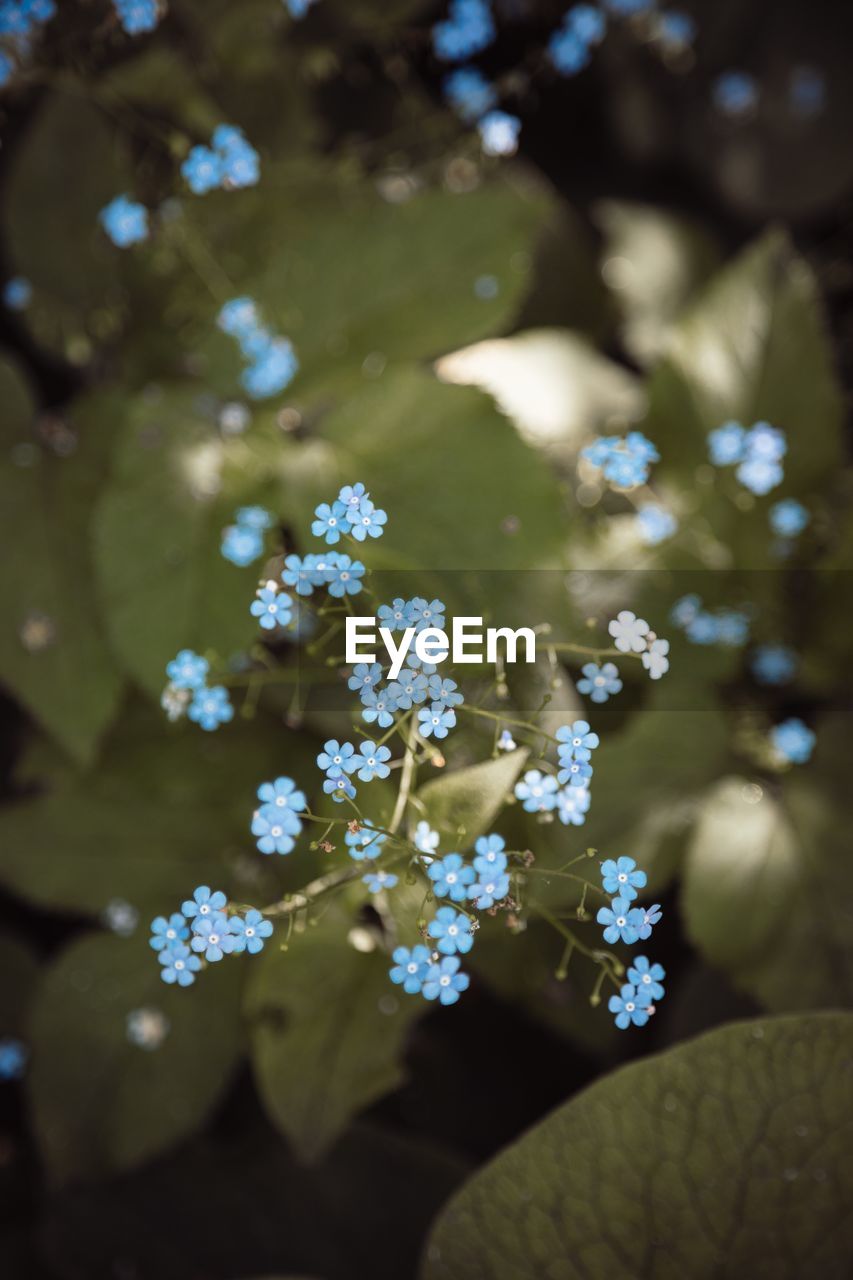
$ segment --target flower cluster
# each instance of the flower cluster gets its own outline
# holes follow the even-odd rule
[[[247,140],[239,127],[222,123],[214,131],[210,146],[197,145],[192,148],[182,165],[181,172],[193,193],[202,195],[218,187],[228,190],[244,188],[257,184],[260,176],[260,166],[258,153]]]
[[[285,585],[291,587],[299,596],[312,596],[315,590],[325,588],[331,596],[340,599],[361,592],[365,566],[360,560],[353,561],[348,555],[332,552],[321,555],[309,554],[303,557],[293,554],[286,556],[281,576]]]
[[[229,912],[225,894],[202,885],[195,890],[192,898],[182,904],[181,912],[174,913],[169,917],[157,917],[152,923],[149,944],[158,955],[162,980],[169,985],[191,986],[203,963],[217,963],[227,955],[260,952],[274,927],[258,910],[250,909],[243,915]]]
[[[355,798],[356,790],[351,775],[355,774],[365,784],[375,778],[383,779],[389,776],[390,768],[387,762],[391,755],[389,747],[365,740],[360,744],[358,750],[349,742],[340,743],[333,739],[326,742],[323,750],[317,757],[317,765],[325,774],[323,790],[337,801]]]
[[[161,12],[158,0],[113,0],[117,15],[126,34],[135,35],[150,32],[156,28],[160,20]]]
[[[274,525],[274,518],[270,512],[260,506],[251,506],[238,509],[234,518],[234,522],[223,530],[220,551],[224,558],[239,567],[245,567],[257,560],[264,552],[264,533]]]
[[[125,195],[121,195],[112,200],[99,214],[99,221],[110,240],[118,247],[125,248],[145,240],[149,233],[148,210],[141,204],[133,201]]]
[[[315,537],[323,538],[328,545],[336,545],[343,533],[352,536],[356,541],[363,542],[367,538],[377,538],[382,535],[387,519],[386,512],[375,507],[363,484],[343,485],[336,500],[332,503],[321,503],[315,510],[315,518],[312,524],[312,533]]]
[[[615,860],[609,859],[600,864],[603,889],[609,895],[613,895],[610,906],[599,908],[596,919],[603,927],[603,939],[611,945],[621,942],[628,945],[647,940],[662,914],[658,903],[646,908],[630,905],[637,900],[639,890],[645,887],[647,880],[645,872],[638,868],[634,859],[624,856]],[[618,996],[611,996],[608,1007],[614,1015],[617,1027],[624,1030],[630,1025],[643,1026],[654,1011],[654,1001],[660,1000],[664,993],[661,981],[665,975],[661,965],[651,965],[646,957],[638,956],[628,971],[628,983],[623,985]]]
[[[628,490],[648,482],[651,464],[660,460],[660,456],[655,446],[641,432],[631,431],[626,437],[614,436],[600,436],[582,450],[581,455],[591,466],[599,470],[604,479],[616,490]]]
[[[480,52],[491,44],[495,37],[495,26],[489,0],[450,0],[448,18],[435,25],[432,32],[433,48],[436,57],[443,61],[453,62],[464,60]]]
[[[209,667],[208,660],[191,650],[187,649],[179,652],[177,656],[167,664],[166,671],[169,681],[160,701],[170,720],[176,721],[185,715],[204,730],[212,731],[233,718],[233,708],[226,688],[220,685],[211,687],[206,684]]]
[[[301,832],[303,824],[299,816],[306,808],[306,797],[291,777],[281,776],[270,782],[262,783],[256,794],[261,803],[252,816],[251,831],[256,840],[258,850],[265,855],[277,854],[284,855],[289,854],[295,846],[295,841]]]
[[[789,718],[771,729],[769,737],[771,746],[776,756],[780,761],[793,764],[805,764],[811,757],[817,736],[798,718]]]
[[[574,76],[589,64],[593,47],[601,43],[606,33],[606,19],[601,10],[589,4],[577,4],[567,11],[560,26],[551,36],[548,45],[549,56],[556,69],[564,76]]]
[[[289,385],[300,367],[291,342],[286,338],[277,336],[261,324],[256,304],[249,297],[240,297],[225,304],[220,311],[217,323],[224,332],[236,339],[247,365],[241,377],[242,386],[253,399],[262,399],[277,394]]]
[[[57,12],[55,0],[0,0],[0,88],[6,86],[30,51],[37,29],[49,21]]]
[[[750,618],[743,610],[719,609],[712,613],[704,609],[701,598],[691,593],[681,598],[673,605],[670,615],[672,623],[684,632],[688,640],[698,645],[707,646],[716,644],[732,648],[738,648],[745,644],[749,636]]]
[[[708,434],[708,445],[710,460],[716,467],[737,466],[736,476],[740,483],[755,495],[764,495],[779,485],[784,477],[782,461],[787,451],[785,432],[765,422],[759,422],[747,431],[739,422],[729,421]]]
[[[593,773],[592,753],[599,745],[599,738],[586,721],[580,720],[559,728],[556,734],[559,768],[556,775],[537,769],[528,770],[515,786],[514,793],[526,812],[540,814],[555,813],[563,825],[583,826],[591,804],[590,785]]]

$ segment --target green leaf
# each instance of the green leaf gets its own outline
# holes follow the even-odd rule
[[[46,972],[34,1010],[32,1025],[33,1063],[27,1082],[37,1138],[52,1178],[61,1183],[127,1170],[154,1157],[199,1129],[224,1092],[240,1054],[239,992],[245,957],[231,958],[201,974],[192,989],[169,988],[161,981],[159,961],[143,936],[131,941],[91,935],[71,945]],[[133,1010],[153,1008],[168,1018],[168,1033],[158,1049],[143,1049],[128,1040],[127,1017]]]
[[[0,570],[0,591],[6,604],[6,624],[0,631],[0,679],[74,758],[83,763],[92,759],[100,736],[117,709],[122,686],[98,618],[89,555],[89,522],[105,460],[105,426],[116,403],[110,396],[94,397],[77,405],[72,424],[80,439],[71,457],[61,456],[34,442],[31,427],[33,409],[28,390],[15,366],[5,360],[0,361],[0,390],[4,402],[3,451],[0,461],[0,539],[15,552],[4,556]]]
[[[722,1276],[749,1276],[757,1280],[813,1274],[842,1280],[853,1266],[853,1224],[846,1210],[853,1195],[853,1165],[849,1158],[849,1125],[853,1102],[853,1016],[835,1013],[733,1024],[608,1075],[558,1109],[472,1178],[442,1212],[426,1250],[422,1280],[586,1280],[618,1274],[667,1280],[710,1280]]]
[[[605,236],[602,267],[605,279],[622,314],[621,334],[625,347],[641,365],[650,364],[665,351],[674,324],[690,300],[719,264],[720,253],[708,235],[695,223],[654,207],[608,200],[598,207],[597,214]]]
[[[428,782],[416,794],[423,807],[427,821],[452,840],[463,839],[466,845],[471,845],[493,821],[510,793],[529,756],[528,749],[519,749],[479,764],[455,770]]]
[[[389,957],[382,951],[358,952],[348,942],[346,920],[336,911],[320,925],[295,936],[287,950],[269,946],[255,964],[247,993],[247,1016],[251,1033],[253,1066],[259,1091],[271,1120],[291,1140],[299,1158],[307,1162],[318,1160],[334,1143],[357,1113],[396,1087],[403,1079],[401,1058],[410,1024],[425,1012],[423,1003],[404,996],[388,979]]]

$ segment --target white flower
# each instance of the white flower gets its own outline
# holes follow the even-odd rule
[[[641,661],[649,673],[651,679],[655,680],[659,679],[669,670],[670,664],[667,655],[670,648],[669,641],[662,639],[655,639],[648,648],[647,652],[643,653]]]
[[[497,743],[498,750],[509,751],[515,750],[517,745],[508,729],[504,729]]]
[[[414,840],[415,847],[420,851],[427,854],[433,853],[436,849],[439,843],[439,833],[432,829],[426,821],[423,820],[418,823],[415,831]]]
[[[609,623],[608,629],[610,634],[614,639],[615,646],[621,653],[642,653],[647,647],[647,637],[649,630],[649,625],[645,620],[637,618],[633,612],[623,610],[618,613],[617,618]]]

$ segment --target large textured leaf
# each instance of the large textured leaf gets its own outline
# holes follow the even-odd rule
[[[605,1077],[559,1109],[475,1176],[445,1209],[427,1247],[422,1280],[600,1280],[618,1273],[640,1280],[715,1280],[748,1276],[756,1280],[818,1275],[827,1280],[845,1280],[853,1266],[853,1225],[847,1210],[853,1191],[853,1164],[849,1157],[853,1088],[853,1015],[826,1014],[733,1024]]]
[[[34,441],[31,422],[33,407],[26,387],[13,364],[0,362],[0,386],[4,405],[3,450],[0,460],[0,537],[7,550],[0,565],[0,588],[4,602],[5,623],[0,632],[0,679],[76,760],[87,761],[92,757],[99,737],[117,708],[121,683],[98,618],[89,557],[89,519],[103,468],[109,416],[116,403],[109,395],[81,402],[71,421],[80,438],[72,456],[59,456]]]
[[[444,775],[428,782],[418,791],[418,798],[422,805],[428,821],[450,840],[462,840],[467,847],[490,825],[510,793],[529,755],[527,749],[520,749],[485,762],[448,772]]]
[[[192,989],[169,988],[160,980],[160,964],[143,937],[131,941],[91,935],[71,945],[47,971],[36,1005],[32,1025],[33,1059],[29,1088],[37,1137],[52,1177],[62,1183],[131,1168],[160,1153],[199,1128],[225,1089],[240,1052],[239,988],[246,957],[231,958],[201,974]],[[141,1008],[155,1009],[168,1019],[168,1034],[157,1049],[144,1049],[128,1040],[127,1015]]]
[[[405,995],[388,980],[389,957],[381,951],[357,952],[347,941],[347,923],[340,913],[333,911],[324,923],[295,936],[287,951],[270,946],[254,967],[247,995],[247,1013],[252,1037],[252,1058],[256,1080],[270,1118],[292,1143],[299,1157],[312,1162],[327,1151],[359,1111],[398,1085],[403,1077],[401,1057],[410,1022],[425,1012],[424,1003]]]

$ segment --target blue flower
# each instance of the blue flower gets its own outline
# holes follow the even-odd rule
[[[626,984],[621,987],[620,994],[611,996],[608,1003],[608,1008],[615,1016],[616,1026],[620,1029],[626,1029],[629,1025],[644,1026],[648,1021],[650,1016],[647,1009],[639,1002],[638,994],[633,985]]]
[[[587,761],[569,758],[558,772],[557,779],[560,784],[570,783],[572,787],[587,788],[593,773],[592,765]]]
[[[356,485],[344,485],[339,492],[338,500],[345,508],[348,517],[352,516],[354,520],[360,510],[362,501],[370,498],[363,483],[357,481]]]
[[[391,726],[394,718],[392,713],[398,709],[395,694],[394,684],[387,686],[385,690],[378,693],[374,689],[369,689],[362,693],[361,700],[363,705],[362,716],[366,723],[371,724],[375,722],[382,728],[387,728]]]
[[[518,141],[521,129],[521,119],[515,115],[496,109],[487,113],[479,122],[477,127],[480,135],[482,149],[485,155],[498,157],[514,155],[518,148]]]
[[[283,592],[279,592],[272,588],[266,587],[258,590],[257,597],[250,605],[250,612],[252,616],[258,618],[260,627],[267,630],[272,630],[278,627],[285,627],[292,620],[292,601],[290,596]]]
[[[633,925],[636,929],[640,940],[645,941],[651,936],[653,926],[657,924],[661,918],[661,912],[659,904],[653,904],[647,908],[634,908],[628,913]]]
[[[716,620],[716,638],[719,643],[727,646],[736,648],[742,646],[748,638],[750,622],[749,618],[745,613],[734,610],[723,610],[718,613]]]
[[[287,809],[294,813],[298,813],[304,810],[306,806],[306,798],[304,793],[296,787],[294,780],[286,776],[280,776],[272,782],[266,782],[260,785],[257,792],[258,799],[264,804],[279,809]]]
[[[557,816],[564,825],[572,825],[579,826],[585,824],[585,815],[589,810],[591,801],[590,792],[586,788],[568,786],[557,793]]]
[[[710,645],[716,643],[719,638],[719,627],[717,618],[710,613],[700,612],[690,622],[686,624],[685,633],[688,639],[693,643],[701,645]]]
[[[150,32],[154,30],[160,21],[160,11],[157,0],[113,0],[122,27],[127,34],[134,35]]]
[[[495,106],[497,99],[497,92],[477,68],[465,67],[454,71],[445,78],[443,86],[446,99],[466,123],[473,123]]]
[[[431,964],[423,983],[422,994],[428,1000],[438,999],[443,1006],[455,1003],[459,998],[459,994],[469,987],[469,976],[458,971],[460,964],[458,956],[446,956],[437,964]]]
[[[545,775],[538,770],[529,770],[524,775],[522,780],[516,783],[514,791],[516,798],[522,801],[524,810],[531,813],[552,811],[556,807],[558,786],[556,778],[549,774]]]
[[[370,500],[365,498],[361,502],[357,513],[349,512],[347,514],[351,534],[356,541],[364,541],[367,537],[376,538],[380,537],[384,531],[384,526],[387,521],[387,513],[383,510],[376,508]]]
[[[787,452],[787,443],[785,433],[765,422],[757,422],[747,434],[745,444],[745,454],[747,458],[758,459],[768,462],[781,462]]]
[[[676,46],[688,47],[694,43],[697,33],[696,24],[690,15],[679,11],[671,10],[658,15],[657,36],[665,43]]]
[[[258,153],[246,139],[241,130],[237,126],[219,125],[213,135],[212,142],[214,149],[221,158],[222,170],[222,186],[227,189],[240,189],[257,184],[260,176],[260,165]]]
[[[145,240],[149,234],[148,213],[144,206],[130,200],[125,194],[117,197],[100,212],[99,219],[106,233],[116,246],[124,248]]]
[[[226,527],[223,531],[221,545],[221,553],[223,557],[239,567],[244,567],[252,563],[259,558],[263,551],[263,540],[260,532],[245,526],[233,525]]]
[[[155,917],[151,925],[151,936],[149,940],[150,947],[156,951],[160,951],[176,942],[181,942],[189,937],[189,930],[185,917],[178,913],[174,913],[167,919],[162,916]]]
[[[460,854],[450,853],[441,859],[434,862],[428,867],[427,874],[433,882],[433,891],[436,897],[449,897],[454,901],[464,901],[467,896],[467,889],[475,880],[474,868],[465,864]]]
[[[325,570],[319,572],[318,567],[321,558],[314,555],[308,555],[302,558],[294,554],[289,554],[285,559],[284,566],[281,575],[284,584],[294,589],[299,596],[309,596],[313,594],[314,589],[325,582]]]
[[[159,953],[159,961],[162,967],[160,976],[164,982],[171,985],[177,984],[184,988],[193,984],[195,980],[195,973],[201,969],[201,959],[196,955],[192,954],[189,947],[184,944],[178,943],[165,949]]]
[[[644,1005],[664,998],[664,989],[662,982],[665,976],[665,970],[659,963],[651,964],[646,956],[641,955],[635,957],[632,966],[628,968],[627,975],[628,981],[636,988],[638,997]]]
[[[22,1078],[25,1070],[29,1054],[27,1049],[23,1042],[12,1037],[2,1037],[0,1041],[0,1081],[11,1082]]]
[[[438,599],[428,601],[420,597],[414,597],[408,604],[409,626],[416,626],[416,631],[420,632],[430,628],[444,629],[445,623],[446,606]]]
[[[238,340],[241,344],[249,340],[259,327],[259,320],[258,311],[255,303],[250,297],[242,296],[225,303],[220,310],[217,320],[217,324],[222,331]]]
[[[432,37],[435,56],[442,61],[458,61],[466,59],[488,47],[495,38],[495,27],[488,0],[450,0],[448,19],[433,26]]]
[[[349,556],[340,555],[335,558],[334,564],[330,562],[328,573],[328,589],[331,596],[338,598],[359,593],[362,588],[361,580],[365,571],[364,565],[359,561],[352,561]]]
[[[475,843],[475,857],[473,861],[474,868],[480,877],[502,872],[507,868],[507,858],[504,852],[505,846],[505,840],[498,834],[480,836]]]
[[[261,352],[241,376],[241,382],[244,389],[253,399],[264,399],[280,393],[290,384],[298,370],[299,364],[291,342],[282,336],[266,341]]]
[[[291,17],[296,20],[304,18],[310,8],[317,0],[284,0]]]
[[[375,859],[381,852],[386,838],[384,834],[367,828],[362,828],[354,832],[347,830],[345,834],[345,841],[351,858],[356,861],[369,860]]]
[[[494,869],[486,872],[479,872],[479,879],[468,887],[467,896],[474,904],[478,910],[487,910],[506,897],[509,892],[510,884],[509,872]]]
[[[455,911],[452,907],[446,906],[438,909],[434,918],[427,927],[429,936],[438,940],[436,949],[444,955],[464,954],[471,950],[473,940],[472,921],[463,913]]]
[[[600,908],[597,914],[597,922],[605,926],[603,933],[605,941],[611,944],[622,941],[629,945],[635,943],[639,935],[637,927],[629,918],[629,899],[625,897],[615,897],[612,901],[610,908],[604,907]]]
[[[631,432],[623,439],[617,436],[599,437],[581,451],[581,456],[593,466],[602,470],[603,477],[614,487],[620,489],[629,489],[646,482],[649,476],[649,465],[659,460],[659,454],[655,446],[641,432]]]
[[[321,503],[315,510],[315,519],[312,524],[312,534],[316,537],[323,537],[328,545],[335,545],[340,541],[341,532],[349,532],[349,526],[345,520],[346,509],[342,503],[336,501],[331,505],[327,503]]]
[[[429,707],[422,708],[418,713],[419,731],[425,738],[433,737],[437,739],[444,739],[448,734],[449,730],[456,726],[456,715],[452,708],[446,708],[442,703],[432,702]]]
[[[341,770],[332,768],[328,770],[326,779],[323,784],[324,793],[332,796],[334,802],[343,802],[344,798],[354,799],[356,795],[356,788],[348,776]]]
[[[710,461],[716,466],[728,466],[740,462],[744,457],[746,433],[743,426],[739,422],[730,421],[708,433],[707,439]]]
[[[770,729],[770,742],[777,755],[787,762],[799,764],[806,763],[811,757],[816,739],[815,735],[800,718],[790,718]]]
[[[674,625],[683,628],[690,624],[699,614],[702,608],[702,600],[698,595],[689,594],[676,601],[670,612],[670,619]]]
[[[436,674],[429,677],[429,695],[432,700],[443,704],[448,707],[454,707],[460,705],[464,702],[464,695],[458,691],[457,683],[453,679]]]
[[[760,684],[771,686],[783,685],[791,680],[796,673],[798,661],[795,651],[783,645],[765,645],[756,649],[752,655],[751,664],[752,673]]]
[[[784,475],[781,464],[759,457],[747,459],[738,466],[736,473],[737,478],[745,487],[758,496],[763,496],[782,482]]]
[[[3,302],[11,310],[19,311],[27,308],[31,302],[33,290],[29,281],[23,277],[18,276],[7,281],[3,288]]]
[[[234,939],[230,931],[229,921],[225,914],[218,912],[195,923],[190,946],[194,952],[203,953],[207,963],[215,963],[221,960],[226,954],[230,954],[234,948]]]
[[[611,662],[607,662],[600,666],[594,663],[587,663],[581,668],[583,678],[577,681],[576,686],[580,693],[588,695],[593,702],[602,703],[608,700],[610,696],[619,692],[623,687],[622,682],[618,675],[618,668]]]
[[[232,947],[233,954],[240,954],[247,950],[250,954],[256,954],[264,948],[264,940],[272,934],[273,928],[272,922],[266,920],[257,909],[249,909],[244,917],[235,916],[230,919],[230,932],[233,940]]]
[[[223,169],[221,157],[205,146],[197,145],[192,148],[181,166],[181,173],[194,194],[203,195],[220,186],[222,181]]]
[[[391,631],[403,631],[412,624],[410,614],[410,607],[408,603],[400,598],[395,598],[390,605],[383,605],[379,607],[377,616],[381,626]]]
[[[381,869],[374,872],[366,873],[361,879],[367,886],[372,894],[377,894],[385,889],[392,889],[398,882],[398,876],[392,873]]]
[[[238,526],[247,528],[262,532],[271,528],[275,522],[274,516],[265,508],[258,505],[253,505],[237,509],[235,516],[235,521]]]
[[[360,744],[359,751],[360,755],[355,759],[359,766],[357,775],[361,781],[368,782],[376,778],[383,779],[389,776],[390,770],[386,762],[390,757],[391,753],[389,748],[383,745],[379,746],[370,741],[364,741]]]
[[[222,724],[232,720],[234,714],[227,690],[224,686],[214,686],[210,688],[197,690],[187,712],[189,719],[198,724],[203,730],[214,731]]]
[[[185,918],[192,920],[202,920],[224,910],[227,904],[226,895],[220,891],[212,891],[207,885],[201,885],[195,889],[192,900],[185,900],[181,909]]]
[[[652,546],[657,545],[667,540],[674,535],[678,527],[678,522],[674,516],[664,508],[655,503],[645,503],[638,508],[636,519],[640,531],[640,535],[644,543]]]
[[[317,765],[324,771],[335,777],[339,776],[340,772],[350,773],[359,767],[360,761],[356,755],[354,746],[348,742],[340,743],[335,739],[326,741],[323,751],[317,756]]]
[[[394,984],[402,985],[405,992],[409,994],[419,994],[430,967],[431,953],[427,947],[419,944],[411,949],[401,946],[396,948],[393,953],[394,966],[389,972],[390,979]]]
[[[632,901],[638,896],[637,890],[644,887],[647,882],[646,872],[638,870],[635,860],[625,855],[616,860],[608,859],[601,864],[601,873],[603,888],[609,894]]]
[[[191,650],[185,649],[180,651],[174,659],[167,664],[166,673],[169,680],[175,688],[195,690],[204,686],[209,668],[208,661]]]
[[[753,110],[758,103],[758,86],[753,77],[743,72],[729,71],[720,75],[716,80],[713,87],[713,101],[718,111],[725,115],[733,117],[744,115]]]
[[[382,666],[378,663],[359,663],[353,667],[353,672],[348,681],[348,686],[351,690],[360,692],[375,689],[382,679]]]
[[[398,709],[405,710],[410,708],[413,704],[418,705],[426,701],[429,694],[429,677],[422,672],[418,672],[410,668],[404,668],[397,681],[390,683],[387,687],[388,692],[394,697]]]
[[[589,760],[591,752],[599,746],[600,742],[599,736],[591,731],[589,723],[584,720],[577,720],[571,724],[559,727],[555,735],[559,743],[558,752],[561,762],[565,762],[570,759]]]
[[[792,538],[797,536],[810,524],[811,516],[807,509],[800,503],[793,499],[785,499],[776,503],[770,508],[769,517],[771,527],[774,532],[781,537]]]
[[[282,809],[273,804],[263,804],[252,816],[251,831],[256,838],[257,846],[260,852],[266,855],[276,854],[283,855],[289,854],[295,846],[295,837],[301,833],[302,824],[298,816],[288,809]]]

